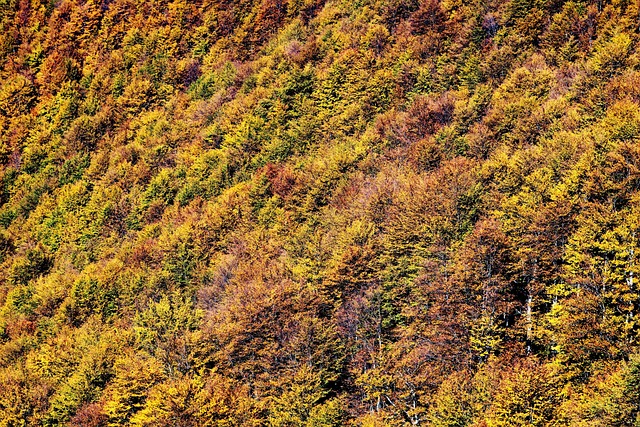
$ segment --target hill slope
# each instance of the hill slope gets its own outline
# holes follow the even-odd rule
[[[470,1],[402,0],[79,1],[0,0],[0,426],[371,426],[394,425],[463,426],[632,426],[640,420],[639,291],[640,187],[640,61],[638,55],[640,2],[521,0]]]

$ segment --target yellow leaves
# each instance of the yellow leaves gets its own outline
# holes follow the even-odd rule
[[[76,212],[87,203],[90,190],[86,181],[79,181],[78,182],[62,187],[57,197],[58,201],[58,206],[63,210],[67,212]]]
[[[613,104],[607,111],[606,116],[599,127],[609,135],[611,139],[619,141],[636,141],[640,136],[640,109],[635,101],[628,100],[622,100]]]
[[[152,302],[148,309],[136,316],[133,329],[138,347],[153,355],[164,364],[164,368],[168,373],[185,372],[190,369],[190,353],[194,338],[193,331],[197,329],[203,314],[200,310],[195,309],[190,301],[175,292],[170,299],[166,296],[157,302]]]
[[[157,93],[152,83],[148,79],[138,78],[136,77],[125,87],[122,96],[118,98],[118,104],[130,114],[137,114],[142,110],[150,107],[154,104]]]
[[[205,206],[199,220],[196,221],[195,229],[200,235],[201,239],[209,248],[214,247],[219,248],[227,246],[230,231],[240,229],[245,226],[246,222],[250,216],[250,206],[248,198],[249,188],[250,183],[240,183],[224,191],[216,200],[208,202]]]
[[[255,424],[253,403],[247,392],[247,388],[232,380],[213,372],[203,377],[197,376],[185,376],[155,385],[149,392],[143,408],[132,416],[129,425],[136,427],[158,427],[176,424],[187,426],[215,427],[250,426]]]
[[[36,99],[37,92],[35,87],[32,82],[22,75],[19,74],[11,79],[3,81],[0,87],[0,113],[5,116],[12,117],[22,114],[28,111]]]
[[[470,381],[465,371],[454,373],[442,382],[433,396],[433,401],[427,413],[427,419],[428,425],[435,427],[454,427],[464,425],[476,425],[471,423],[475,412],[480,412],[478,408],[482,394],[470,387]],[[474,397],[471,392],[476,392]]]
[[[116,427],[128,422],[131,416],[143,407],[148,391],[163,378],[163,370],[159,361],[143,354],[129,354],[122,355],[114,364],[114,377],[110,382],[104,393],[104,411],[109,420],[109,426]]]
[[[505,193],[514,192],[521,188],[522,181],[526,172],[527,163],[526,152],[522,150],[514,150],[507,147],[502,147],[494,152],[491,159],[482,165],[481,176],[496,183],[497,187],[500,191]]]
[[[470,349],[473,351],[483,360],[493,354],[497,354],[501,348],[503,340],[502,336],[504,332],[503,328],[499,325],[493,313],[483,313],[483,315],[472,324],[470,332]]]
[[[630,65],[636,64],[638,60],[636,56],[631,54],[633,43],[631,37],[620,29],[615,29],[612,34],[600,38],[596,44],[595,52],[588,62],[588,67],[595,73],[607,78],[611,77]]]
[[[222,143],[222,147],[239,150],[239,155],[245,155],[249,153],[253,153],[259,151],[263,142],[261,138],[261,131],[264,126],[264,120],[259,117],[253,116],[248,116],[235,128],[233,132],[226,134]]]
[[[284,217],[285,210],[281,206],[282,204],[278,197],[273,197],[267,200],[263,208],[261,208],[258,214],[257,219],[258,224],[271,230],[276,233],[283,230],[283,226],[277,221]]]
[[[554,74],[551,70],[545,63],[543,58],[539,55],[534,55],[531,60],[528,66],[515,69],[504,82],[494,93],[493,102],[504,101],[513,102],[524,96],[529,96],[537,98],[541,98],[548,94],[550,87],[554,81]]]
[[[323,402],[322,399],[327,395],[327,391],[323,389],[320,376],[304,363],[294,374],[292,379],[276,397],[274,397],[270,405],[269,416],[267,420],[267,426],[274,427],[304,426],[309,427],[329,427],[342,425],[343,410],[338,399],[329,399]]]
[[[43,345],[40,351],[29,353],[25,366],[27,377],[40,378],[40,385],[50,384],[52,389],[47,398],[49,402],[49,410],[46,416],[46,422],[53,424],[68,421],[70,416],[84,403],[94,400],[100,393],[110,375],[115,353],[121,350],[123,342],[122,335],[118,332],[93,322],[85,325],[79,330],[71,331],[65,328],[62,334],[51,341],[51,345]]]
[[[344,425],[344,419],[346,414],[346,410],[340,398],[331,398],[325,402],[312,408],[306,423],[306,427],[335,427]]]
[[[31,425],[41,424],[47,409],[48,403],[48,397],[51,392],[51,385],[37,376],[32,374],[21,365],[17,364],[9,369],[3,368],[0,369],[0,410],[0,427],[28,427]]]
[[[196,395],[198,386],[202,387],[202,384],[194,383],[187,378],[176,380],[169,383],[162,383],[152,389],[149,393],[143,409],[138,412],[131,418],[130,425],[143,427],[160,426],[169,425],[177,422],[195,424],[198,420],[194,417],[195,413],[203,402],[193,401],[197,399]]]
[[[342,173],[346,172],[365,156],[368,150],[370,141],[365,138],[348,138],[340,144],[332,144],[324,147],[323,155],[317,157],[315,166],[320,170],[324,169],[328,172],[330,171],[334,173],[338,172]]]
[[[383,367],[375,366],[358,376],[356,380],[356,384],[361,387],[365,395],[365,400],[372,409],[380,410],[389,404],[386,398],[387,394],[391,393],[393,385],[393,377],[390,373],[386,373]]]
[[[640,419],[640,415],[637,409],[637,401],[639,393],[638,386],[638,354],[633,354],[628,361],[616,366],[605,365],[599,373],[591,378],[589,382],[581,388],[574,390],[569,396],[570,398],[561,408],[567,420],[572,426],[581,427],[605,427],[617,425],[636,425]]]
[[[524,361],[518,363],[514,370],[502,379],[499,388],[494,396],[487,422],[488,427],[533,426],[547,426],[556,408],[556,386],[547,367],[530,361]]]
[[[346,244],[353,244],[361,246],[369,242],[376,232],[376,226],[372,223],[364,219],[357,219],[348,225],[343,235],[339,239],[343,245]]]
[[[56,269],[49,274],[39,279],[35,283],[35,291],[39,302],[38,315],[52,315],[67,295],[75,276],[74,274],[64,271],[66,269]]]
[[[388,30],[385,26],[378,24],[372,24],[368,26],[368,27],[363,39],[364,44],[371,49],[379,56],[389,40],[390,34]]]

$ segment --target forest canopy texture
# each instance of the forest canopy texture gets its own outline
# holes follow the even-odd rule
[[[140,426],[363,426],[640,426],[640,241],[640,1],[484,0],[101,0],[0,0],[0,426]]]

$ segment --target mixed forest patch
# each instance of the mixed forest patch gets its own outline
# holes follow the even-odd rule
[[[640,199],[640,0],[457,0],[0,0],[0,426],[411,426],[634,426],[640,423]]]

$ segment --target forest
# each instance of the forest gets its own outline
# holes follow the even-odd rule
[[[162,427],[303,427],[360,426],[506,427],[513,426],[640,427],[640,0],[0,0],[0,427]]]

